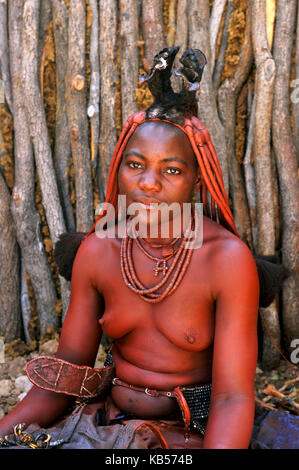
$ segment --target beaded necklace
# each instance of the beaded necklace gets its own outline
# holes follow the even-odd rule
[[[191,231],[194,230],[194,239],[197,240],[198,226],[195,222],[194,212],[192,212],[192,217],[184,235],[181,239],[181,243],[176,251],[171,247],[172,252],[162,258],[155,257],[146,252],[134,230],[133,225],[129,225],[126,237],[122,239],[120,256],[121,260],[121,270],[124,281],[128,288],[137,294],[145,301],[149,303],[156,303],[160,302],[166,297],[172,294],[178,287],[190,263],[193,252],[193,248],[187,247],[191,239]],[[158,274],[161,269],[164,277],[151,288],[146,288],[138,278],[134,266],[132,253],[133,243],[134,239],[139,248],[142,247],[142,251],[156,263],[154,270]],[[166,267],[166,261],[175,257],[170,267]],[[164,288],[163,293],[156,293],[160,288]],[[169,245],[172,245],[178,240],[174,238]],[[130,232],[136,236],[130,236]],[[170,278],[173,273],[172,280]]]

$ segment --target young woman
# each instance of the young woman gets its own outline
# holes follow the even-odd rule
[[[120,236],[120,231],[129,223],[125,217],[116,228],[115,237],[99,237],[94,225],[78,249],[72,269],[70,303],[63,327],[56,357],[75,365],[93,366],[103,332],[114,341],[110,357],[115,367],[115,378],[104,406],[106,424],[140,417],[159,425],[166,440],[172,432],[172,444],[175,425],[184,430],[171,447],[224,448],[248,448],[253,427],[255,403],[254,398],[254,381],[257,358],[257,317],[259,302],[259,279],[255,260],[247,246],[240,240],[230,211],[218,161],[207,131],[196,117],[195,95],[206,60],[199,50],[187,50],[181,59],[182,67],[176,72],[184,78],[184,87],[180,94],[173,93],[170,84],[171,67],[178,48],[167,48],[157,55],[147,80],[156,100],[150,109],[130,117],[122,132],[112,160],[106,199],[117,209],[117,196],[126,196],[127,208],[133,203],[141,205],[148,229],[153,204],[191,203],[199,190],[204,212],[201,222],[203,238],[200,247],[192,250],[183,248],[184,234],[173,238],[171,219],[169,237],[161,236],[161,219],[158,224],[158,236],[154,238],[147,231],[144,237],[133,238]],[[63,415],[74,400],[73,396],[33,386],[25,398],[0,423],[0,435],[8,434],[16,423],[37,423],[43,427],[49,426]]]

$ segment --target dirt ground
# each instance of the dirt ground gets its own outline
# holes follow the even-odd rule
[[[263,371],[259,364],[256,370],[255,384],[256,398],[256,412],[259,414],[265,406],[299,415],[299,408],[298,367],[293,365],[293,369],[284,359],[280,361],[279,367],[271,371]],[[20,354],[15,357],[5,356],[4,362],[0,364],[0,419],[15,407],[17,403],[21,400],[32,386],[26,375],[25,368],[27,362],[31,359],[39,355],[45,355],[54,356],[58,346],[58,339],[52,339],[40,345],[38,350],[32,351],[26,354]],[[103,367],[105,357],[105,353],[101,345],[98,352],[95,367]],[[296,377],[293,370],[294,368]]]

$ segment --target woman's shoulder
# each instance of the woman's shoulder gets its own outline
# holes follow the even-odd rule
[[[109,266],[111,255],[111,239],[107,238],[102,238],[98,237],[96,232],[93,232],[81,243],[77,251],[74,261],[74,265],[78,265],[79,270],[84,268],[88,272],[96,272],[96,267],[100,265],[105,268],[105,265]]]
[[[82,252],[80,254],[88,255],[92,257],[92,256],[102,254],[106,251],[110,243],[108,241],[112,240],[107,237],[100,236],[98,232],[94,231],[81,243],[79,252],[77,253]]]
[[[215,262],[218,267],[220,262],[224,270],[226,265],[229,270],[231,263],[242,263],[250,264],[255,263],[253,255],[248,246],[237,236],[221,225],[204,216],[203,219],[203,242],[210,245],[211,261]]]

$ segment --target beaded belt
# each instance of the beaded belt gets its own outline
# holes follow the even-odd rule
[[[112,385],[117,385],[125,387],[135,391],[141,392],[153,397],[164,396],[176,399],[181,410],[185,424],[186,438],[188,437],[190,426],[195,430],[199,431],[203,435],[205,434],[206,426],[206,421],[209,414],[209,410],[212,384],[207,384],[191,387],[179,386],[170,391],[166,391],[158,390],[147,387],[141,387],[129,384],[116,377],[112,381]],[[105,362],[105,366],[109,365],[109,366],[113,365],[113,359],[111,354],[109,351]]]

